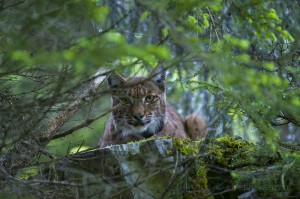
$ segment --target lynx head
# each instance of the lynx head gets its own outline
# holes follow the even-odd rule
[[[148,77],[132,77],[125,79],[116,73],[112,73],[108,78],[108,83],[111,90],[112,100],[112,105],[113,107],[119,104],[119,108],[112,111],[112,116],[114,123],[117,132],[125,136],[129,134],[139,134],[146,138],[147,138],[161,131],[164,125],[165,111],[165,74],[164,67],[160,66],[151,72]]]

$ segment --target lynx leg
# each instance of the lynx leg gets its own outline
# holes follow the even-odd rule
[[[207,133],[207,128],[204,119],[203,120],[200,116],[193,114],[192,115],[188,115],[185,119],[185,127],[187,135],[193,140],[197,139],[198,138],[202,138],[206,137]]]

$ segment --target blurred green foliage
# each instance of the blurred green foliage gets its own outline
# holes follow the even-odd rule
[[[28,0],[0,0],[0,141],[0,151],[2,157],[18,143],[28,137],[33,137],[44,131],[43,126],[60,111],[64,111],[68,103],[74,101],[74,90],[101,68],[117,71],[125,77],[136,75],[145,75],[161,61],[166,65],[168,77],[167,95],[170,103],[177,107],[183,117],[192,111],[205,116],[211,136],[235,135],[269,144],[274,148],[278,138],[298,144],[300,140],[299,132],[300,120],[300,80],[299,5],[299,1],[261,0],[203,0],[127,1],[91,0],[81,1],[59,0],[50,1]],[[96,146],[103,131],[109,115],[63,138],[47,140],[47,153],[59,157],[63,157],[71,152]],[[110,97],[105,93],[96,93],[91,102],[86,103],[58,132],[62,132],[75,126],[110,109]],[[121,64],[114,64],[117,59]]]

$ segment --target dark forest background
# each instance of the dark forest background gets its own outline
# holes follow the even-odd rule
[[[300,142],[300,38],[300,1],[263,0],[169,0],[161,1],[147,0],[88,0],[84,1],[62,0],[47,1],[31,0],[0,0],[0,167],[0,197],[21,197],[35,185],[30,183],[30,177],[37,173],[40,165],[51,164],[56,160],[85,149],[95,148],[104,130],[111,106],[110,98],[105,81],[99,85],[94,81],[104,76],[110,71],[116,71],[126,78],[135,75],[145,75],[161,61],[167,69],[167,100],[174,105],[183,117],[191,113],[202,115],[207,120],[209,137],[237,136],[263,145],[274,150],[284,144],[296,150]],[[299,164],[299,151],[293,156],[295,164]],[[24,186],[26,189],[16,191],[13,186]]]

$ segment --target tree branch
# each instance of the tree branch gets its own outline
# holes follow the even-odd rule
[[[54,117],[49,120],[44,127],[38,129],[37,134],[32,133],[30,134],[20,142],[16,143],[12,149],[8,152],[0,163],[0,167],[8,173],[13,176],[17,173],[19,169],[29,164],[32,159],[35,155],[40,154],[43,149],[48,143],[53,138],[58,135],[58,130],[80,109],[82,105],[91,100],[91,96],[99,92],[101,88],[101,85],[106,78],[108,71],[101,68],[98,72],[93,75],[88,81],[86,81],[76,89],[74,90],[75,96],[74,100],[66,105],[66,110],[59,113]]]
[[[67,136],[67,135],[71,134],[75,131],[85,127],[97,120],[103,117],[108,114],[113,110],[119,107],[119,105],[116,106],[101,114],[93,118],[90,118],[85,121],[82,123],[73,127],[73,128],[67,130],[52,137],[52,139],[55,139]]]

